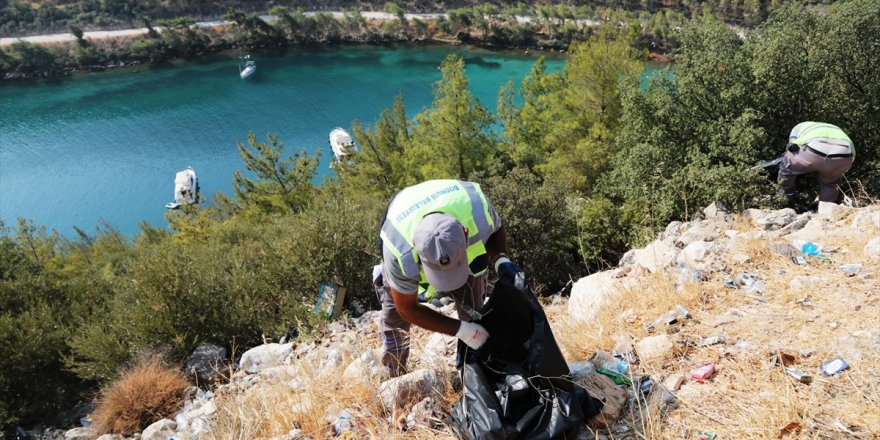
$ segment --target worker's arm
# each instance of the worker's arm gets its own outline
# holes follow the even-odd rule
[[[487,331],[479,324],[457,320],[443,315],[427,307],[420,305],[415,294],[403,294],[391,288],[391,294],[397,311],[402,318],[415,325],[431,331],[443,333],[460,339],[471,348],[478,349],[485,343],[489,335]]]
[[[404,294],[391,287],[390,289],[395,308],[401,317],[412,324],[431,331],[444,333],[451,336],[455,336],[460,326],[460,321],[446,316],[418,303],[418,294]]]

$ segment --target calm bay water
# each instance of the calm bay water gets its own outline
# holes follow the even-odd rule
[[[321,177],[330,172],[327,136],[336,125],[348,129],[354,119],[371,126],[383,109],[392,107],[394,97],[402,92],[410,117],[432,103],[432,84],[440,78],[439,65],[449,52],[463,56],[473,94],[494,111],[499,87],[512,78],[517,85],[535,62],[533,57],[461,47],[358,47],[292,51],[280,54],[255,54],[259,71],[247,81],[240,81],[236,61],[226,56],[190,63],[83,74],[67,78],[0,83],[0,218],[10,227],[22,216],[68,236],[73,233],[73,225],[92,232],[102,219],[129,235],[135,233],[141,220],[163,227],[164,204],[172,199],[174,173],[190,165],[197,171],[204,196],[220,191],[232,193],[232,172],[244,168],[235,146],[252,130],[264,141],[267,132],[275,132],[288,148],[322,149]],[[548,59],[548,70],[561,70],[563,59]]]

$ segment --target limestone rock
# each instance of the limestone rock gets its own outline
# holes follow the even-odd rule
[[[141,440],[167,440],[168,437],[173,435],[177,427],[176,422],[168,419],[162,419],[148,426],[143,432],[141,436]]]
[[[673,346],[672,341],[668,335],[662,334],[664,335],[658,335],[646,337],[637,343],[635,348],[640,360],[645,361],[660,360],[672,354]]]
[[[717,247],[714,243],[706,241],[695,241],[687,245],[678,256],[678,261],[692,268],[702,269],[706,263],[712,255],[717,253]]]
[[[613,271],[605,271],[596,273],[580,279],[573,285],[569,301],[568,308],[569,315],[571,319],[577,321],[588,322],[595,318],[604,304],[619,294],[624,283],[621,279],[615,278]]]
[[[674,261],[677,254],[677,249],[662,241],[658,240],[651,243],[643,249],[636,250],[634,257],[636,266],[643,268],[652,273],[656,273],[671,265]]]
[[[456,343],[456,338],[440,333],[434,333],[424,347],[420,355],[421,363],[424,367],[443,370],[444,369],[454,368],[454,356],[452,356],[455,351]]]
[[[821,216],[831,219],[833,221],[838,221],[847,215],[848,212],[852,211],[852,208],[829,202],[824,202],[820,201],[818,205],[817,214]]]
[[[812,214],[808,213],[802,213],[794,220],[777,231],[776,230],[776,235],[779,236],[790,234],[800,230],[806,226],[812,217]]]
[[[707,222],[702,222],[697,224],[696,224],[681,235],[675,242],[676,246],[681,247],[686,247],[692,243],[697,242],[707,242],[714,241],[718,235],[714,227],[713,227]]]
[[[688,226],[679,221],[674,221],[669,223],[665,229],[660,235],[660,239],[668,243],[674,243],[678,238],[683,230]]]
[[[270,343],[255,347],[249,350],[242,355],[240,363],[242,369],[251,374],[258,373],[264,369],[282,364],[292,352],[293,343],[285,344]]]
[[[880,229],[880,210],[875,209],[872,207],[863,208],[858,210],[854,217],[851,228],[862,232],[866,232],[872,229]]]
[[[707,219],[725,219],[728,213],[724,206],[717,202],[713,202],[713,203],[702,209],[703,213]]]
[[[435,371],[431,369],[420,369],[410,373],[388,380],[382,383],[379,388],[379,396],[383,405],[387,410],[391,410],[408,402],[416,402],[432,395],[442,389],[439,377]]]
[[[785,208],[774,211],[766,211],[754,209],[750,209],[746,211],[752,222],[756,226],[762,229],[772,231],[780,229],[784,227],[796,219],[797,215],[793,209],[789,208]]]
[[[76,427],[65,432],[64,437],[65,440],[88,440],[94,438],[94,433],[92,429],[87,427]]]
[[[383,365],[379,356],[372,349],[363,353],[356,359],[348,365],[343,374],[344,380],[357,380],[372,384],[382,382],[390,376],[388,368]]]

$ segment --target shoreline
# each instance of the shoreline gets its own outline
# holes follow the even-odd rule
[[[70,32],[22,37],[0,37],[0,51],[20,42],[42,46],[60,48],[65,51],[51,69],[37,68],[27,71],[19,70],[2,72],[2,80],[10,80],[66,76],[79,72],[97,72],[146,64],[150,65],[177,59],[192,60],[234,48],[237,42],[227,38],[237,23],[221,20],[195,22],[185,28],[147,27],[118,30],[85,31],[79,39]],[[290,40],[278,41],[258,41],[247,48],[252,51],[273,48],[326,47],[340,44],[386,46],[396,44],[410,44],[467,45],[490,50],[533,51],[565,54],[571,42],[563,42],[543,34],[539,28],[530,30],[529,38],[524,45],[502,37],[485,35],[468,29],[451,34],[440,29],[439,20],[448,16],[444,13],[404,14],[408,23],[414,20],[424,21],[426,27],[420,32],[411,32],[406,23],[402,31],[388,32],[385,27],[398,21],[398,16],[383,12],[362,12],[366,27],[353,32],[311,36],[298,40],[292,36]],[[145,59],[125,56],[125,50],[135,43],[161,41],[164,33],[177,33],[187,31],[194,32],[208,41],[194,54],[184,54],[159,51]],[[105,50],[103,62],[84,64],[76,59],[75,53],[86,48]],[[672,62],[671,54],[649,52],[644,62]],[[321,12],[309,11],[303,15],[313,18],[320,14],[328,15],[338,22],[347,16],[343,11]],[[593,29],[602,23],[594,20],[580,19],[571,21],[586,30]],[[529,16],[515,16],[515,24],[529,24],[534,20]],[[260,14],[259,18],[268,23],[275,23],[282,18]],[[122,41],[123,47],[115,46],[109,43]]]

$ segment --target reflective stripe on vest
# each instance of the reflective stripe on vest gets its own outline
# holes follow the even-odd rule
[[[468,247],[467,251],[469,263],[486,254],[485,244],[493,229],[487,201],[478,184],[457,180],[432,180],[402,190],[392,201],[385,218],[380,235],[384,243],[395,257],[404,275],[410,278],[426,279],[418,262],[418,256],[412,242],[416,227],[425,215],[438,212],[447,214],[455,218],[468,229]]]
[[[794,143],[801,146],[810,141],[817,138],[823,138],[839,140],[843,140],[851,146],[852,142],[846,133],[838,127],[832,124],[813,122],[806,122],[803,126],[799,128],[796,136],[790,138],[790,142]]]

